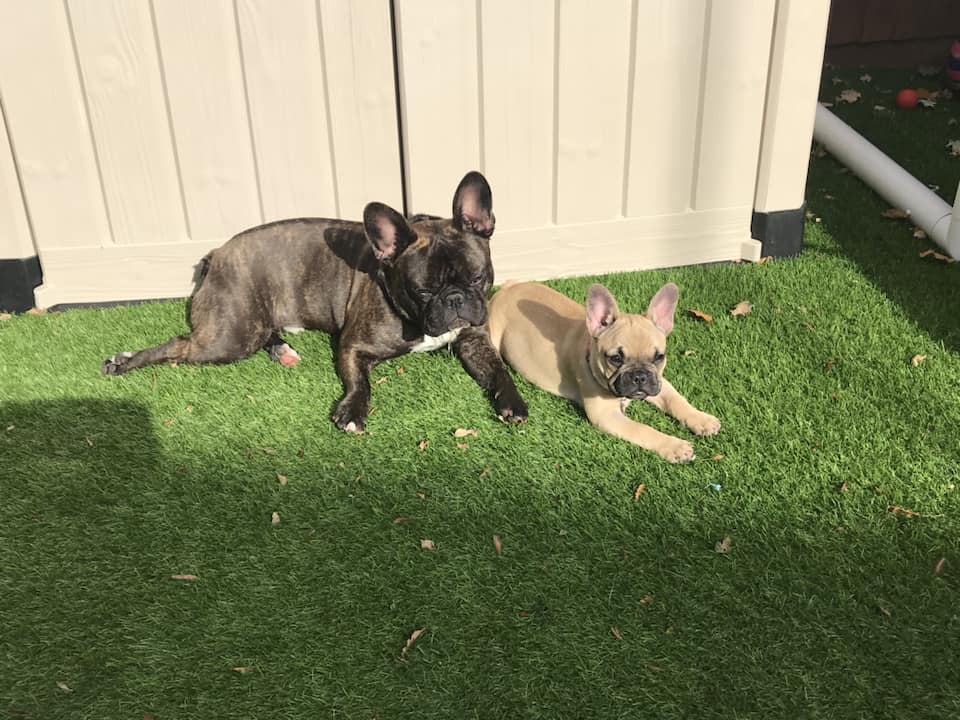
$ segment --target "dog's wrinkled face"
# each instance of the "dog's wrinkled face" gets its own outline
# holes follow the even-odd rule
[[[435,337],[458,328],[483,325],[487,319],[486,297],[493,283],[493,270],[490,257],[489,238],[495,228],[490,188],[481,174],[474,172],[464,177],[454,196],[452,219],[416,218],[410,223],[392,209],[378,203],[368,205],[364,214],[365,231],[380,262],[381,278],[386,290],[399,313],[422,329],[424,334]]]
[[[629,399],[641,399],[657,395],[661,388],[661,379],[666,362],[666,337],[672,329],[674,312],[678,298],[677,286],[668,283],[655,295],[646,313],[642,314],[620,313],[614,299],[607,289],[600,285],[591,286],[587,298],[587,325],[590,336],[588,358],[590,369],[598,383],[618,397]]]

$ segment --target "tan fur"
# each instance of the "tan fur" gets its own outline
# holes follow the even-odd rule
[[[503,359],[529,381],[552,393],[565,397],[582,406],[590,422],[601,430],[655,452],[672,463],[693,460],[693,446],[688,441],[665,434],[625,416],[623,410],[628,401],[611,391],[609,379],[614,370],[605,358],[620,347],[631,357],[652,357],[655,350],[666,351],[666,334],[645,314],[618,313],[614,322],[595,337],[588,331],[584,306],[541,284],[529,282],[507,282],[493,297],[489,306],[489,329],[491,340]],[[663,377],[664,359],[659,366],[660,392],[645,398],[647,402],[679,420],[697,435],[711,435],[719,431],[720,423],[716,418],[695,408]]]

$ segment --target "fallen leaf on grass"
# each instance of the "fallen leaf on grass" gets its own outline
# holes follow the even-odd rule
[[[94,441],[88,437],[84,437],[85,441],[88,446],[92,448],[95,446]]]
[[[913,367],[917,367],[925,360],[927,356],[918,354],[918,355],[913,356],[911,360],[911,364]]]
[[[909,518],[920,517],[921,513],[903,507],[898,505],[893,505],[888,507],[888,511],[889,511],[896,515]]]
[[[11,424],[12,425],[7,426],[6,431],[9,432],[14,430],[15,429],[15,425]]]
[[[65,683],[61,681],[56,681],[56,685],[59,689],[65,693],[70,693],[74,690]]]
[[[478,430],[472,429],[456,428],[453,434],[455,438],[461,438],[471,436],[478,437]]]
[[[849,492],[849,486],[848,481],[844,481],[840,486],[839,488],[840,492],[846,493]]]
[[[935,576],[939,575],[945,563],[945,557],[941,557],[935,566],[933,573],[934,577]]]
[[[426,494],[422,492],[419,492],[415,493],[417,497],[423,500],[425,500],[426,496]]]
[[[241,674],[247,674],[253,672],[254,667],[248,666],[238,666],[232,668],[232,671]]]
[[[284,486],[288,484],[288,479],[285,475],[278,473],[276,475],[278,481],[281,486]]]
[[[773,256],[762,256],[757,262],[757,264],[764,264],[773,260]]]
[[[175,422],[175,419],[169,419],[165,421],[164,420],[163,425],[164,427],[168,427],[172,426]]]
[[[421,539],[420,543],[421,549],[432,550],[436,550],[435,545],[433,541],[429,539]]]
[[[702,320],[707,323],[712,323],[712,316],[697,309],[688,309],[687,311],[688,315],[698,319]]]
[[[646,487],[644,483],[640,483],[636,488],[633,497],[634,501],[638,501],[640,496],[644,492]]]
[[[401,366],[399,367],[397,367],[396,372],[397,375],[403,375],[405,371],[403,367]]]
[[[891,617],[891,611],[882,605],[878,604],[877,609],[884,617],[889,618]]]
[[[931,248],[926,249],[917,255],[922,258],[931,257],[942,262],[950,263],[957,262],[952,258],[944,254],[938,252]]]
[[[280,516],[278,512],[274,511],[271,516],[271,523],[273,526],[277,526],[280,522]]]
[[[715,545],[715,552],[721,554],[728,554],[730,551],[732,543],[730,536],[725,536],[722,541],[718,541]]]
[[[408,522],[412,520],[412,518],[404,516],[398,516],[393,519],[391,523],[398,524]]]
[[[456,447],[461,450],[465,450],[469,448],[469,445],[465,443],[456,443]]]
[[[378,385],[384,383],[382,382],[386,382],[388,378],[385,376],[381,376],[374,381],[374,385]]]
[[[191,574],[175,574],[171,576],[171,579],[181,581],[195,581],[199,579],[198,576]]]
[[[400,659],[404,660],[411,647],[422,634],[427,630],[424,626],[423,628],[419,628],[413,631],[407,640],[402,650],[401,649]]]
[[[639,601],[640,605],[647,605],[653,602],[656,596],[653,595],[644,595]]]
[[[722,454],[716,454],[709,459],[714,460],[720,460],[724,459],[725,456]]]
[[[622,633],[614,626],[610,626],[610,630],[613,636],[618,640],[622,640]]]
[[[428,439],[424,439],[419,442],[418,443],[418,449],[422,451],[426,448],[429,443]]]
[[[499,534],[493,534],[493,543],[495,552],[498,557],[502,554],[502,542],[501,538]]]
[[[739,302],[736,306],[729,311],[731,316],[740,316],[749,314],[752,310],[752,303],[746,300],[742,300],[744,301]]]
[[[684,351],[681,355],[683,358],[688,357],[696,354],[697,351],[693,349],[689,349]]]
[[[861,93],[854,89],[848,88],[841,91],[838,99],[839,102],[853,103],[858,102],[861,97]]]
[[[489,467],[485,467],[480,474],[479,477],[483,477],[489,473],[490,469]]]
[[[882,217],[893,219],[900,219],[909,217],[910,212],[899,208],[890,208],[881,212]]]

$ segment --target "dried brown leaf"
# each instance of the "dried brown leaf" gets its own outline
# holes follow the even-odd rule
[[[641,605],[647,605],[651,603],[655,600],[655,595],[649,594],[640,598],[639,603]]]
[[[698,319],[702,320],[707,323],[712,323],[712,316],[697,309],[688,309],[687,311],[688,315]]]
[[[934,577],[935,576],[939,575],[945,563],[946,558],[942,556],[936,564],[933,573]]]
[[[917,367],[925,360],[927,356],[919,354],[915,355],[911,358],[911,364],[913,367]]]
[[[849,485],[848,481],[843,481],[839,488],[840,492],[846,493],[849,492]]]
[[[716,454],[709,459],[714,460],[722,460],[725,456],[722,454]]]
[[[736,306],[729,311],[731,316],[740,316],[749,314],[752,310],[752,303],[746,300],[742,300],[744,301],[739,302]]]
[[[280,473],[276,473],[276,476],[278,481],[281,486],[285,486],[288,482],[288,477]]]
[[[757,264],[764,264],[769,262],[775,259],[771,256],[762,256],[757,262]]]
[[[65,683],[61,681],[56,681],[56,685],[61,691],[65,693],[70,693],[74,690]]]
[[[618,640],[622,640],[622,633],[614,626],[610,626],[610,630],[613,636]]]
[[[278,512],[274,511],[271,515],[271,523],[273,526],[277,526],[280,522],[280,516]]]
[[[181,581],[195,581],[199,579],[198,576],[191,574],[175,574],[171,576],[171,579]]]
[[[499,534],[493,534],[493,543],[495,552],[498,557],[502,554],[502,542],[501,538]]]
[[[417,491],[416,496],[421,499],[425,499],[426,498],[426,494],[422,492],[418,492]]]
[[[373,384],[376,385],[382,384],[382,383],[387,381],[387,376],[381,376],[375,380]]]
[[[472,429],[456,428],[453,434],[455,438],[461,438],[471,436],[478,437],[478,430]]]
[[[428,446],[429,442],[427,439],[422,439],[424,440],[419,441],[417,446],[419,450],[423,451]]]
[[[432,550],[436,550],[435,545],[433,541],[429,539],[421,539],[420,544],[421,549]]]
[[[633,497],[634,501],[638,501],[640,497],[644,492],[646,487],[644,483],[640,483],[636,488]]]
[[[881,212],[882,217],[893,219],[900,219],[910,217],[910,212],[899,208],[890,208]]]
[[[412,518],[404,516],[398,516],[393,519],[391,523],[398,524],[405,523],[411,521]]]
[[[683,358],[688,357],[696,354],[697,351],[694,349],[686,349],[681,355]]]
[[[891,611],[887,608],[882,605],[878,604],[877,609],[883,616],[887,618],[891,617]]]
[[[490,472],[490,468],[489,467],[485,467],[480,474],[479,477],[483,477],[489,473]]]
[[[95,446],[94,442],[91,438],[87,437],[84,437],[85,441],[88,446],[92,448]]]
[[[715,543],[715,552],[719,554],[728,554],[730,551],[732,543],[730,536],[725,536],[722,540]]]
[[[457,449],[464,450],[468,449],[469,447],[470,446],[466,443],[456,443],[456,445]]]
[[[164,427],[168,427],[172,426],[175,422],[175,419],[169,419],[165,421],[164,420],[163,425]]]
[[[400,659],[404,660],[411,647],[422,634],[427,630],[424,626],[423,628],[419,628],[413,631],[407,640],[402,650],[401,649]]]
[[[888,506],[888,511],[889,511],[896,515],[909,518],[920,517],[922,513],[897,505]]]
[[[232,671],[241,674],[247,674],[253,672],[254,668],[250,666],[238,666],[232,668]]]
[[[405,371],[403,367],[401,366],[399,367],[397,367],[396,372],[397,375],[403,375]]]

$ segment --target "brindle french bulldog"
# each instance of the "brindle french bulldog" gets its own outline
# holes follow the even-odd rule
[[[283,330],[317,329],[338,334],[337,369],[345,390],[332,415],[335,425],[346,432],[362,432],[370,408],[369,370],[383,360],[408,353],[435,349],[449,344],[468,373],[490,394],[496,411],[502,419],[523,422],[528,410],[486,333],[487,296],[493,281],[489,242],[495,224],[490,186],[480,172],[470,172],[462,179],[454,195],[452,220],[417,215],[408,223],[400,213],[379,202],[368,203],[361,222],[311,218],[282,220],[243,231],[202,259],[199,285],[191,299],[191,332],[149,349],[115,354],[101,364],[103,373],[113,375],[156,363],[227,363],[249,356],[262,348],[283,365],[295,365],[301,358],[280,335]]]
[[[585,308],[552,288],[533,282],[508,282],[491,298],[489,326],[491,339],[501,356],[526,379],[546,390],[569,399],[582,406],[590,422],[603,431],[653,451],[672,463],[693,460],[694,450],[690,442],[662,433],[623,414],[629,400],[642,399],[681,421],[696,435],[713,435],[721,429],[719,419],[695,408],[662,376],[666,362],[666,337],[672,330],[679,289],[672,283],[663,286],[654,296],[644,314],[621,313],[611,293],[600,284],[589,287]]]

